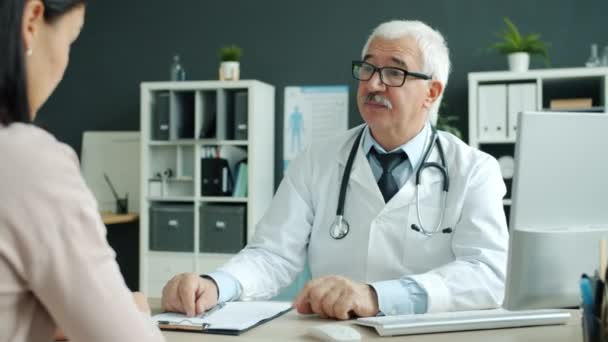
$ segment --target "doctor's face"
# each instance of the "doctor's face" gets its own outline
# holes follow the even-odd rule
[[[368,81],[359,81],[357,96],[357,104],[363,119],[369,126],[375,138],[381,138],[399,141],[404,144],[421,130],[426,120],[428,111],[434,100],[432,86],[433,81],[424,80],[410,76],[406,77],[405,83],[399,87],[389,87],[381,81],[379,73],[375,72]],[[364,61],[378,67],[396,67],[412,72],[423,73],[423,59],[421,51],[416,41],[411,36],[405,36],[397,39],[389,40],[377,37],[372,40],[364,57]]]

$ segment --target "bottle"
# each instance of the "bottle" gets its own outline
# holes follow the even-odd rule
[[[604,47],[602,56],[601,61],[601,65],[604,67],[608,67],[608,45]]]
[[[585,65],[587,67],[597,67],[601,65],[600,58],[599,60],[598,53],[598,45],[594,43],[594,44],[591,45],[591,54]]]
[[[180,57],[177,53],[176,55],[174,55],[170,70],[170,79],[173,81],[184,81],[186,77],[184,68],[182,66],[180,62]]]

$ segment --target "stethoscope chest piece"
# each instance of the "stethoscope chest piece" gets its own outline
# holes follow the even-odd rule
[[[337,215],[332,225],[330,231],[330,236],[334,239],[338,240],[343,238],[348,234],[350,229],[349,224],[341,215]]]

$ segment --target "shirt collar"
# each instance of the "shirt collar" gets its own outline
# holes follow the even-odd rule
[[[417,168],[420,162],[424,152],[424,148],[427,143],[430,131],[430,123],[427,122],[419,133],[406,143],[388,152],[374,139],[368,125],[364,129],[362,147],[366,156],[368,155],[372,147],[375,147],[378,152],[383,153],[388,153],[400,150],[403,150],[407,155],[413,169]]]

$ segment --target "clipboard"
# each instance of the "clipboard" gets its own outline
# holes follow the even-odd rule
[[[163,330],[195,332],[211,334],[234,335],[239,335],[286,313],[292,309],[292,304],[288,302],[262,301],[255,302],[231,302],[223,303],[198,316],[192,317],[176,313],[164,313],[152,316],[152,320],[157,323],[159,328]]]

